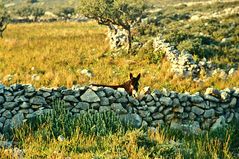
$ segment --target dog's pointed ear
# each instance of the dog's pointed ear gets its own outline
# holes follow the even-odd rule
[[[140,72],[137,77],[137,80],[139,80],[141,75]]]
[[[134,74],[130,73],[130,79],[133,79],[133,75]]]

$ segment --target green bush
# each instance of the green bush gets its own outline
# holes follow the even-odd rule
[[[78,130],[85,135],[92,135],[103,136],[123,130],[126,130],[126,127],[122,124],[120,120],[116,114],[112,112],[105,112],[93,114],[87,113],[81,115],[75,116],[71,115],[65,107],[64,102],[56,101],[53,105],[53,109],[43,114],[30,119],[20,128],[14,130],[13,133],[14,138],[21,140],[25,138],[28,134],[33,134],[36,136],[40,135],[46,139],[56,138],[60,135],[70,138]]]

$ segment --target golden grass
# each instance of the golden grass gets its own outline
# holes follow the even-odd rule
[[[201,83],[195,82],[189,79],[183,79],[173,74],[168,70],[170,66],[164,59],[160,64],[152,64],[148,59],[141,56],[132,56],[128,55],[122,56],[110,56],[104,53],[109,52],[108,40],[106,41],[107,28],[98,25],[94,22],[82,23],[71,23],[58,22],[54,23],[42,23],[20,24],[10,24],[4,35],[4,39],[0,39],[0,81],[4,84],[9,85],[15,83],[30,83],[38,87],[44,86],[49,87],[65,86],[70,87],[75,83],[83,85],[87,85],[91,83],[114,84],[121,83],[129,79],[129,72],[136,74],[141,73],[141,88],[145,86],[149,86],[153,89],[160,89],[163,87],[173,90],[182,92],[187,91],[192,92],[204,90],[206,87],[213,86],[221,89],[228,87],[239,86],[239,71],[232,77],[225,80],[215,77]],[[83,69],[90,69],[94,74],[94,78],[89,78],[79,72]]]

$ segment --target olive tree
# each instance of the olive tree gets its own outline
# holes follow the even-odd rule
[[[0,0],[0,37],[1,39],[3,37],[3,33],[7,27],[8,21],[9,18],[4,6],[2,2]]]
[[[66,8],[62,8],[57,14],[60,18],[61,17],[66,21],[71,18],[74,13],[75,13],[75,9],[72,7],[64,7]]]
[[[34,21],[37,22],[39,17],[43,16],[45,13],[44,9],[35,7],[31,7],[27,6],[17,11],[17,14],[21,16],[22,17],[30,18],[29,17],[29,16],[33,16],[34,17]]]
[[[146,10],[146,5],[145,0],[80,0],[79,9],[80,13],[87,17],[87,18],[94,19],[100,24],[105,25],[111,28],[112,24],[118,26],[127,31],[128,45],[128,49],[129,53],[131,51],[132,41],[132,29],[136,23],[137,24],[140,21],[144,14],[145,8]]]

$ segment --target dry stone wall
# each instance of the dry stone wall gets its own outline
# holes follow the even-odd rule
[[[37,90],[31,85],[14,84],[9,87],[0,84],[0,131],[3,133],[14,127],[19,127],[22,123],[31,118],[49,111],[52,109],[52,102],[58,99],[65,101],[65,106],[73,116],[88,112],[91,113],[95,113],[107,111],[112,111],[119,115],[122,120],[131,123],[133,126],[138,128],[143,126],[148,127],[155,127],[163,125],[168,125],[173,128],[177,128],[197,133],[203,130],[212,130],[226,125],[235,119],[239,119],[239,88],[227,89],[220,91],[209,87],[204,94],[198,93],[193,94],[185,93],[179,93],[164,89],[160,91],[156,90],[147,94],[143,95],[138,99],[131,97],[121,88],[117,90],[105,87],[85,86],[73,86],[70,90],[64,87],[54,88],[41,88]]]
[[[215,74],[219,74],[219,77],[224,78],[233,74],[236,70],[235,68],[221,69],[216,66],[216,65],[204,58],[199,61],[195,61],[193,58],[192,54],[188,53],[187,51],[183,51],[181,52],[178,50],[173,46],[172,46],[159,36],[159,37],[154,38],[153,43],[154,51],[156,51],[160,50],[164,52],[165,52],[167,58],[171,64],[171,71],[176,73],[184,77],[192,77],[193,79],[197,79],[201,75],[199,74],[204,74],[208,76],[209,77],[213,76]]]
[[[128,45],[128,34],[126,30],[122,29],[115,25],[111,25],[108,30],[107,38],[109,39],[110,44],[110,48],[114,50],[121,49],[125,49]]]

